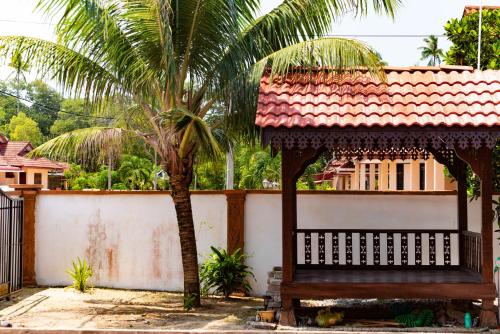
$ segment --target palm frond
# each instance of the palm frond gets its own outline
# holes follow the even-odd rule
[[[129,137],[134,134],[121,128],[103,127],[93,127],[91,128],[79,129],[64,134],[54,138],[37,147],[29,153],[29,157],[45,157],[53,160],[78,163],[95,167],[95,162],[104,162],[110,157],[115,159],[121,153],[121,147],[127,136]]]
[[[113,0],[106,1],[96,0],[83,0],[79,1],[67,0],[41,0],[39,8],[53,15],[58,8],[64,8],[63,14],[55,15],[59,18],[56,28],[59,43],[91,59],[96,63],[104,66],[118,78],[123,78],[125,82],[134,80],[133,84],[128,84],[139,90],[149,86],[156,78],[159,68],[154,66],[150,59],[145,58],[141,50],[144,45],[140,42],[148,40],[144,39],[134,39],[135,31],[131,29],[124,17],[127,13],[123,7],[123,1]]]
[[[0,57],[6,59],[10,59],[13,55],[22,54],[26,62],[38,75],[58,82],[68,91],[72,92],[77,96],[82,95],[96,102],[101,102],[103,98],[117,95],[123,91],[119,80],[110,72],[105,68],[88,58],[60,44],[55,43],[32,37],[14,36],[0,36]]]
[[[174,129],[176,130],[171,132],[175,138],[180,133],[182,133],[181,141],[178,148],[179,156],[182,158],[195,151],[201,150],[205,155],[214,159],[220,158],[222,153],[219,144],[213,135],[209,126],[204,120],[187,109],[182,107],[177,107],[177,108],[160,115],[161,119],[160,121],[163,126],[168,129]]]
[[[271,73],[271,77],[278,75],[282,76],[288,74],[293,67],[305,68],[322,67],[340,72],[348,71],[353,72],[365,68],[374,75],[384,78],[383,66],[379,57],[376,51],[363,42],[351,39],[339,38],[321,38],[298,43],[275,52],[264,58],[255,64],[254,70],[252,78],[255,83],[260,82],[264,69],[270,67]]]
[[[332,22],[347,12],[353,12],[365,15],[370,2],[377,12],[384,12],[392,16],[399,5],[401,0],[315,0],[285,0],[278,6],[268,13],[256,19],[243,30],[237,42],[232,45],[226,55],[227,60],[238,59],[237,54],[243,52],[246,57],[244,60],[251,63],[281,49],[306,40],[323,37],[331,28]]]

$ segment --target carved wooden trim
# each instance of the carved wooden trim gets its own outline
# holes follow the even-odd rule
[[[456,147],[463,149],[470,148],[478,149],[483,146],[490,148],[494,147],[498,138],[500,138],[500,130],[484,129],[453,129],[449,128],[437,130],[435,128],[429,129],[405,129],[401,128],[393,129],[377,129],[365,128],[361,129],[313,128],[264,128],[263,133],[263,141],[264,145],[271,144],[275,151],[284,147],[288,149],[296,148],[302,150],[308,148],[318,149],[323,148],[334,152],[337,157],[343,156],[348,158],[365,156],[369,159],[377,158],[382,160],[387,159],[428,158],[427,148],[431,147],[436,150],[450,150]]]

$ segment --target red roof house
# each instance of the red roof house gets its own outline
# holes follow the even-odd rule
[[[0,186],[6,186],[17,183],[24,184],[40,184],[47,188],[49,187],[48,176],[49,172],[56,172],[60,173],[67,167],[63,164],[54,162],[45,158],[27,158],[25,155],[33,149],[32,145],[26,141],[9,141],[8,138],[0,134]]]

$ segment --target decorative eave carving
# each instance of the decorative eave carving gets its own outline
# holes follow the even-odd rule
[[[386,128],[358,128],[354,129],[334,128],[323,128],[319,129],[309,128],[263,128],[263,145],[271,144],[274,152],[282,148],[303,150],[309,148],[318,149],[323,148],[334,152],[337,157],[363,157],[394,160],[399,158],[404,159],[408,158],[417,159],[421,157],[428,158],[429,148],[443,153],[458,148],[462,149],[471,148],[477,149],[484,147],[493,148],[500,137],[500,129],[496,128]]]

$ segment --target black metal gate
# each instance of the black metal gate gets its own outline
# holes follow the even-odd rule
[[[23,202],[22,198],[12,198],[0,190],[0,298],[6,297],[22,288],[22,250],[23,228]]]

